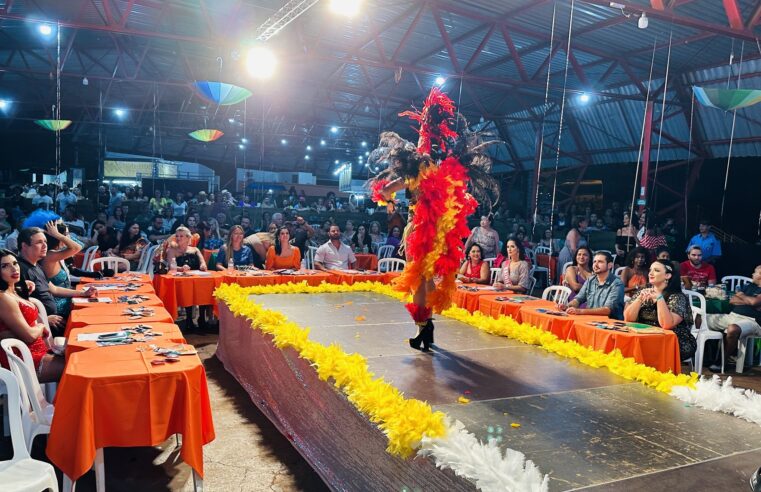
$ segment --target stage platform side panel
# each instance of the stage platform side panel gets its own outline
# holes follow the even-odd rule
[[[357,412],[348,400],[329,383],[319,380],[314,369],[291,349],[280,350],[273,345],[270,337],[251,327],[248,320],[234,316],[225,305],[220,304],[220,333],[217,355],[226,368],[244,388],[254,402],[292,442],[294,446],[314,468],[331,489],[351,491],[398,490],[473,491],[473,485],[450,472],[437,469],[431,460],[423,457],[405,460],[393,456],[385,451],[387,440],[381,431],[364,416]]]

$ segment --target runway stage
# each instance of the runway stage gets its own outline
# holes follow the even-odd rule
[[[480,440],[497,439],[500,445],[525,453],[550,479],[550,490],[736,490],[746,490],[748,477],[761,463],[761,427],[727,415],[691,407],[674,398],[611,374],[506,338],[488,335],[470,326],[441,317],[436,320],[436,348],[429,355],[409,348],[405,339],[414,333],[414,327],[401,303],[384,295],[364,292],[340,294],[281,294],[250,296],[251,301],[284,314],[292,321],[311,330],[309,338],[326,345],[338,342],[347,353],[357,352],[367,358],[370,370],[402,391],[406,397],[427,401],[435,408],[464,423]],[[474,490],[474,485],[448,471],[437,470],[429,458],[402,460],[385,452],[386,437],[348,402],[332,385],[318,379],[313,368],[291,349],[280,350],[271,343],[271,337],[249,327],[251,322],[233,316],[222,303],[218,357],[262,409],[333,490]],[[471,400],[468,404],[457,403],[461,395]]]

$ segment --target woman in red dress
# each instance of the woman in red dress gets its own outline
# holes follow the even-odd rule
[[[27,300],[28,296],[25,282],[21,281],[20,269],[17,256],[8,250],[2,249],[0,253],[0,339],[11,338],[19,339],[29,347],[39,381],[43,383],[58,381],[63,373],[64,365],[64,358],[49,353],[44,338],[47,334],[47,330],[43,324],[37,322],[38,312],[36,306]],[[4,351],[0,349],[0,365],[9,369],[7,357]]]

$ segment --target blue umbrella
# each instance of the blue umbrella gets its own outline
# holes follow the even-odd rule
[[[231,84],[212,81],[199,81],[194,83],[199,94],[205,99],[211,102],[221,105],[233,105],[243,101],[252,95],[252,92],[244,88]]]

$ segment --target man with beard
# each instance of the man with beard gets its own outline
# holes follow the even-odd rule
[[[318,248],[315,254],[314,261],[315,269],[319,270],[342,269],[354,268],[356,264],[356,258],[350,247],[341,241],[341,231],[339,225],[332,225],[329,230],[329,240]]]
[[[577,295],[567,306],[559,304],[558,308],[572,315],[591,315],[606,316],[610,318],[619,320],[623,319],[624,285],[621,279],[611,273],[611,269],[613,262],[612,256],[606,252],[596,252],[593,259],[592,270],[595,275],[586,281]],[[578,307],[586,303],[585,309]]]

